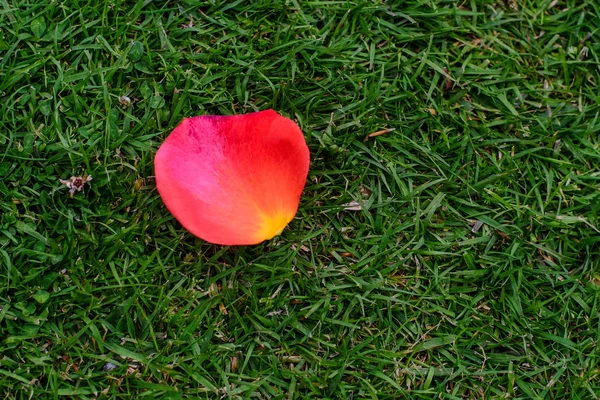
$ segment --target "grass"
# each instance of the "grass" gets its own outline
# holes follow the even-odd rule
[[[600,281],[600,88],[600,8],[596,0],[520,1],[250,1],[4,1],[0,1],[0,392],[3,399],[247,398],[592,399],[600,397],[599,305]],[[312,153],[311,171],[297,217],[278,239],[253,247],[228,248],[210,245],[188,235],[166,210],[154,187],[152,161],[158,146],[183,117],[204,114],[232,114],[273,108],[299,122]],[[59,180],[90,173],[94,179],[72,198]],[[366,135],[384,129],[396,130],[364,141]],[[356,201],[362,210],[345,210],[344,204]]]

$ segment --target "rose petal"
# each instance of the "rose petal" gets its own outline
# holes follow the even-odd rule
[[[154,163],[157,188],[166,206],[180,223],[193,234],[209,242],[226,245],[251,245],[270,239],[280,233],[295,216],[308,173],[309,153],[303,134],[295,123],[272,110],[260,112],[233,116],[202,116],[185,119],[168,137],[157,152]]]

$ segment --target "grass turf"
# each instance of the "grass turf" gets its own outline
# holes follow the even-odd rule
[[[490,398],[591,399],[600,397],[599,313],[600,81],[600,8],[596,1],[327,1],[48,1],[0,1],[0,397],[8,399],[45,398],[400,398]],[[153,185],[152,157],[162,140],[185,115],[247,113],[271,107],[300,122],[312,153],[311,171],[298,216],[280,238],[255,247],[226,248],[205,244],[186,233],[166,211]],[[91,173],[93,179],[84,191],[71,197],[58,180]],[[394,128],[387,134],[364,141],[366,134]],[[344,203],[358,202],[361,210],[345,210]]]

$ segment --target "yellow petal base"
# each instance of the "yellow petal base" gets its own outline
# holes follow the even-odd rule
[[[289,222],[293,219],[293,215],[291,215],[284,213],[279,213],[269,216],[264,215],[262,225],[260,229],[257,233],[257,237],[262,241],[271,239],[276,236],[280,235]]]

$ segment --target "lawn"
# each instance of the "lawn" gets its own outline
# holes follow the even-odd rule
[[[596,0],[346,1],[124,1],[2,0],[0,12],[0,399],[177,399],[181,398],[434,399],[600,399],[600,5]],[[256,246],[226,247],[208,244],[187,233],[165,208],[155,188],[153,159],[159,145],[183,117],[207,114],[238,114],[271,108],[296,121],[304,132],[311,154],[311,167],[298,214],[281,236]],[[90,175],[93,179],[72,196],[59,179]]]

